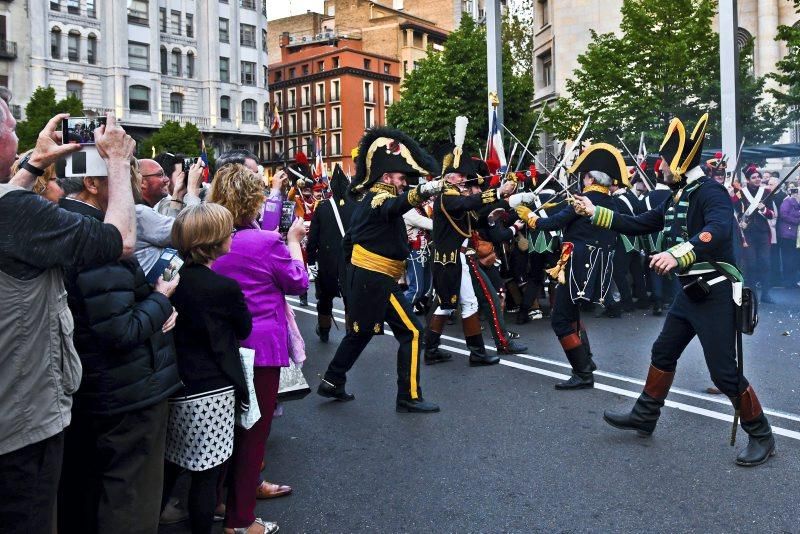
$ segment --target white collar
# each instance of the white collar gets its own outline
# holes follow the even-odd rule
[[[687,185],[692,183],[705,175],[704,170],[699,166],[697,166],[685,173],[685,177],[687,181]]]
[[[655,190],[670,190],[670,187],[665,184],[661,183],[656,183]]]

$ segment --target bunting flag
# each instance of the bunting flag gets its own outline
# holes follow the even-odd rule
[[[505,174],[507,168],[507,164],[498,122],[496,108],[493,111],[489,134],[487,141],[486,156],[486,162],[491,174]]]
[[[210,171],[209,168],[209,161],[206,147],[204,137],[201,132],[201,150],[200,157],[204,164],[203,173],[203,182],[206,183],[209,181],[209,175]]]
[[[280,112],[277,106],[275,104],[269,114],[268,120],[270,133],[276,133],[282,126]]]
[[[323,161],[322,152],[322,144],[320,135],[315,135],[315,154],[316,154],[314,166],[312,170],[312,175],[315,180],[328,186],[328,181],[327,171]]]

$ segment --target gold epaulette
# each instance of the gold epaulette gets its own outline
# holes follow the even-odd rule
[[[481,193],[482,204],[490,204],[498,200],[497,191],[493,188]]]
[[[397,196],[397,192],[395,186],[381,182],[376,182],[371,186],[369,191],[376,193],[371,202],[372,209],[380,207],[388,198],[393,198]]]
[[[460,193],[459,189],[455,186],[449,183],[445,183],[444,188],[442,194],[445,195],[451,195],[449,196],[457,195],[455,196],[460,195]]]

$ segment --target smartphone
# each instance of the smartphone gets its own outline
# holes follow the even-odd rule
[[[194,165],[199,158],[184,158],[183,161],[183,172],[188,176],[189,171],[191,166]]]
[[[294,221],[295,217],[295,203],[290,201],[284,201],[282,204],[280,221],[279,228],[279,232],[283,234],[287,233]]]
[[[85,117],[72,117],[62,120],[62,144],[76,143],[82,146],[95,145],[94,130],[102,125],[106,125],[106,117],[97,117],[93,118]]]

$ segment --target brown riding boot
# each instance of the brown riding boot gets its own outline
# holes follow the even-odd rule
[[[627,430],[635,430],[641,435],[650,436],[655,428],[667,395],[674,379],[675,373],[660,370],[651,364],[643,391],[630,413],[617,413],[604,411],[604,420],[614,427]]]

